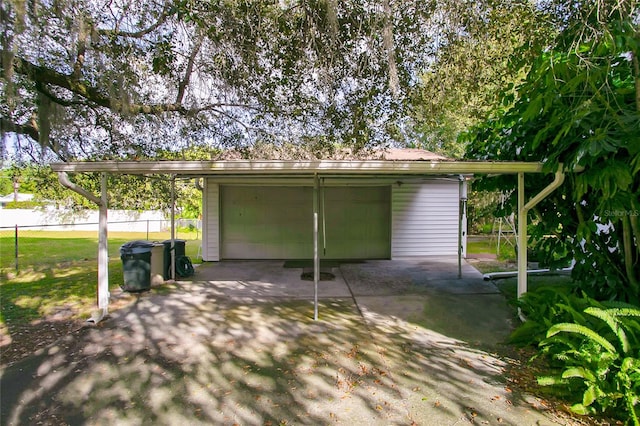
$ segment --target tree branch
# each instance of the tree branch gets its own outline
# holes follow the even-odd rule
[[[39,132],[37,128],[32,123],[26,124],[19,124],[7,119],[7,118],[0,116],[0,129],[4,132],[9,132],[26,135],[37,141],[39,140]]]
[[[21,58],[14,57],[13,64],[13,68],[16,73],[26,76],[31,80],[37,84],[48,84],[64,88],[98,105],[111,108],[111,102],[110,98],[99,91],[82,80],[76,79],[71,75],[60,73],[51,69],[39,66]]]
[[[178,93],[176,99],[176,103],[180,104],[182,103],[186,88],[188,86],[193,69],[195,59],[202,45],[203,37],[200,35],[194,44],[193,49],[189,57],[183,80],[179,82],[178,89]]]
[[[9,132],[27,136],[35,141],[40,142],[40,132],[37,126],[37,122],[34,116],[27,124],[19,124],[7,119],[7,118],[0,116],[0,130],[3,132]],[[45,144],[49,149],[63,161],[67,161],[69,159],[57,148],[57,144],[47,140]],[[33,154],[29,154],[36,163],[38,160]]]
[[[197,108],[187,108],[179,102],[174,103],[154,104],[125,104],[108,96],[85,81],[76,79],[74,75],[64,74],[45,67],[41,67],[23,59],[15,57],[13,66],[16,73],[26,76],[37,84],[57,86],[68,90],[75,94],[80,96],[92,104],[110,109],[115,112],[133,114],[158,115],[169,112],[174,112],[184,115],[192,114],[223,107],[238,107],[252,109],[258,109],[249,105],[237,104],[219,103]],[[50,92],[43,90],[44,94],[50,97],[53,101],[63,105],[70,102],[54,97]]]
[[[391,92],[394,96],[398,96],[400,83],[399,81],[395,51],[393,31],[393,11],[389,0],[384,0],[383,4],[384,16],[383,41],[387,56],[387,60],[389,75],[389,85]]]
[[[640,65],[637,53],[634,50],[631,55],[635,77],[634,82],[635,80],[635,90],[636,110],[640,112]]]
[[[166,1],[162,11],[157,21],[150,26],[144,29],[137,31],[130,32],[128,31],[122,31],[110,29],[96,29],[96,32],[101,35],[109,36],[113,37],[140,38],[154,31],[166,22],[167,18],[176,12],[172,9],[169,1]]]

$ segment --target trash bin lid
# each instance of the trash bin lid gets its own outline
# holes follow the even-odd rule
[[[146,253],[150,252],[154,244],[146,241],[140,240],[132,241],[123,244],[120,248],[120,254],[137,254]]]
[[[176,243],[186,243],[186,240],[180,239],[174,239],[176,240],[172,240]],[[173,241],[170,239],[166,240],[165,240],[161,243],[165,244],[169,244]]]

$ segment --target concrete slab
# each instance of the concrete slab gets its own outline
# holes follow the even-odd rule
[[[197,268],[195,277],[192,279],[200,285],[207,287],[207,293],[232,298],[244,298],[264,300],[275,297],[297,299],[312,299],[314,295],[314,282],[301,279],[303,268],[284,268],[284,262],[276,261],[271,262],[259,261],[227,261],[216,263],[209,263]],[[319,298],[351,297],[349,290],[341,274],[331,267],[331,271],[335,276],[334,280],[320,281],[318,288]]]
[[[340,270],[354,295],[394,295],[408,293],[426,293],[431,292],[461,294],[499,294],[498,290],[493,283],[484,281],[481,273],[464,261],[462,265],[462,277],[458,279],[458,263],[456,257],[435,257],[427,259],[385,260],[368,261],[362,264],[344,264],[340,266]]]
[[[506,313],[495,296],[456,288],[450,292],[440,292],[453,286],[433,282],[441,267],[424,270],[426,266],[414,261],[407,263],[380,262],[335,267],[336,281],[323,284],[319,321],[314,321],[308,282],[296,279],[301,271],[285,271],[278,262],[225,262],[200,267],[193,282],[179,282],[173,288],[140,295],[130,307],[119,310],[96,327],[87,327],[1,372],[0,423],[9,425],[32,424],[92,424],[99,425],[180,424],[263,425],[267,424],[416,425],[451,425],[468,423],[498,425],[538,425],[571,424],[570,419],[560,418],[535,398],[513,392],[503,376],[509,360],[475,344],[497,344],[504,335]],[[464,310],[484,313],[471,321]],[[410,271],[395,279],[407,267]],[[468,282],[471,289],[480,284]]]

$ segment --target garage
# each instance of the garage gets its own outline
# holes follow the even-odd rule
[[[314,280],[317,286],[319,271],[319,257],[356,258],[388,258],[395,259],[449,254],[454,248],[458,255],[459,270],[464,253],[466,221],[465,214],[467,180],[474,174],[513,174],[518,176],[518,210],[523,220],[519,223],[518,244],[520,256],[518,260],[518,295],[526,293],[526,212],[563,183],[565,174],[561,167],[556,171],[553,181],[538,194],[526,202],[524,187],[525,173],[543,173],[543,165],[539,163],[515,162],[469,162],[448,160],[427,151],[407,149],[391,149],[376,158],[366,159],[307,160],[243,159],[187,161],[75,162],[51,164],[63,185],[95,203],[100,209],[98,272],[98,321],[106,314],[109,302],[107,224],[108,200],[108,174],[156,175],[163,174],[171,176],[173,199],[176,178],[196,178],[195,186],[202,189],[203,226],[201,255],[204,261],[217,261],[228,256],[266,258],[307,258],[310,251],[314,252]],[[101,173],[101,189],[99,197],[73,182],[67,173]],[[175,209],[171,208],[172,240],[175,234]],[[274,250],[274,243],[278,239],[285,242],[283,249]],[[347,202],[342,207],[331,201],[334,196]],[[362,181],[366,181],[372,192],[365,196]],[[312,250],[302,248],[297,241],[307,242]],[[245,187],[227,193],[226,186]],[[280,197],[279,204],[263,194]],[[226,211],[226,200],[237,202]],[[281,225],[272,227],[278,231],[264,231],[271,224]],[[283,188],[293,188],[289,198]],[[342,194],[333,188],[346,187]],[[297,227],[309,225],[309,232]],[[316,217],[327,218],[316,222]]]
[[[313,257],[313,188],[306,186],[264,186],[220,185],[218,189],[220,252],[220,259],[309,259]],[[391,219],[390,186],[380,186],[342,186],[321,188],[319,199],[320,206],[319,223],[320,256],[329,259],[390,259],[391,241]]]

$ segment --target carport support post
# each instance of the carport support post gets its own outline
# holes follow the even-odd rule
[[[171,178],[171,241],[170,248],[171,264],[170,268],[171,274],[171,279],[175,280],[176,276],[175,263],[176,259],[175,240],[175,189],[176,175],[174,174]]]
[[[462,199],[463,195],[463,178],[462,174],[459,178],[459,205],[458,220],[459,218],[458,225],[458,279],[462,279],[462,236],[463,214],[463,203]]]
[[[517,244],[518,276],[517,274],[517,297],[520,298],[523,294],[527,292],[527,212],[525,209],[525,204],[524,173],[518,173],[518,196],[517,200],[518,204],[518,221]]]
[[[555,174],[554,180],[547,186],[527,202],[525,204],[524,173],[522,172],[518,173],[518,233],[517,237],[518,265],[518,281],[517,294],[519,299],[527,290],[527,213],[541,201],[563,184],[565,177],[562,164],[560,164]]]
[[[314,266],[314,320],[318,321],[318,291],[319,271],[320,267],[319,262],[318,239],[318,205],[319,183],[318,175],[314,174],[313,206],[313,222]]]
[[[109,295],[108,268],[108,216],[107,183],[107,177],[106,173],[102,173],[101,178],[101,195],[99,207],[99,240],[98,244],[99,248],[98,253],[98,308],[103,315],[108,314]]]
[[[97,324],[108,312],[109,296],[110,298],[108,283],[108,252],[107,229],[108,225],[107,216],[108,207],[107,192],[107,177],[106,173],[101,173],[101,194],[99,198],[92,193],[72,182],[65,171],[58,171],[58,179],[61,184],[77,193],[96,204],[99,208],[98,253],[98,274],[97,297],[98,310],[92,316],[88,321],[92,321]]]

